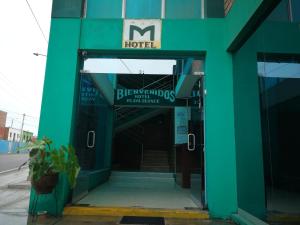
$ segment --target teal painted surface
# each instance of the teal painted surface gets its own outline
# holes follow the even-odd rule
[[[40,123],[38,135],[40,139],[44,136],[50,137],[54,142],[57,147],[62,144],[66,145],[72,143],[71,137],[74,107],[77,78],[77,51],[79,43],[80,23],[80,19],[64,19],[63,22],[59,19],[52,19],[50,39],[47,61],[46,73],[43,94],[42,106],[40,118]],[[61,175],[58,182],[57,190],[58,212],[61,213],[65,203],[66,203],[70,193],[67,178]],[[47,211],[51,214],[56,214],[56,211],[54,194],[39,196],[37,211]],[[30,208],[33,204],[33,200],[35,196],[35,192],[32,189],[30,200]],[[55,38],[59,35],[59,38]]]
[[[266,212],[265,205],[265,192],[263,172],[263,162],[260,118],[259,93],[257,70],[257,53],[296,54],[300,54],[300,34],[298,24],[294,23],[279,22],[265,21],[257,31],[239,51],[234,54],[233,60],[234,70],[235,114],[235,127],[237,163],[237,176],[238,198],[239,207],[258,217],[263,218]],[[255,176],[255,180],[250,178]]]
[[[87,19],[82,21],[82,34],[80,42],[81,42],[80,47],[82,49],[108,50],[121,49],[122,44],[123,20],[119,19],[107,19],[103,20],[97,19]]]
[[[97,170],[89,173],[89,191],[90,191],[95,188],[99,185],[104,183],[109,179],[110,173],[110,168],[106,168],[108,169]]]
[[[88,0],[87,3],[87,13],[86,17],[89,18],[115,18],[121,18],[122,16],[122,0]]]
[[[289,6],[288,3],[289,0],[282,0],[276,8],[268,18],[268,20],[275,21],[283,21],[288,22],[289,20],[288,10],[287,10]]]
[[[235,132],[236,146],[237,168],[237,188],[239,208],[241,208],[256,216],[262,218],[265,214],[265,196],[263,166],[260,118],[260,113],[259,92],[257,70],[257,56],[252,45],[248,45],[248,47],[244,47],[234,55],[234,86],[235,118]]]
[[[98,146],[96,154],[96,169],[100,169],[109,168],[111,167],[111,154],[112,146],[113,122],[113,113],[114,113],[113,109],[109,106],[104,106],[106,107],[101,107],[101,109],[99,115],[100,120],[98,122],[98,132],[96,135],[96,146]]]
[[[201,0],[166,0],[166,18],[169,19],[200,19],[201,17]]]
[[[224,37],[225,41],[225,47],[228,48],[232,42],[236,39],[238,35],[246,24],[257,9],[263,1],[267,1],[265,0],[236,0],[233,5],[231,9],[227,15],[225,19],[226,32]]]
[[[129,50],[122,50],[122,29],[123,21],[119,19],[87,19],[82,22],[80,49],[91,50],[97,53],[128,55],[139,57],[153,56],[158,57],[170,57],[178,55],[191,55],[206,56],[205,79],[207,94],[205,98],[206,126],[206,158],[207,196],[209,211],[213,217],[228,218],[232,213],[236,213],[238,206],[250,211],[257,215],[262,215],[264,212],[261,149],[257,84],[253,75],[257,68],[255,60],[256,52],[274,52],[299,53],[300,47],[293,42],[300,39],[296,24],[277,24],[276,26],[284,27],[286,32],[275,32],[273,24],[264,24],[253,38],[257,40],[268,39],[268,45],[257,44],[251,48],[247,47],[233,56],[226,52],[227,48],[262,1],[256,0],[249,3],[241,0],[236,2],[232,10],[226,19],[186,20],[163,20],[162,41],[162,49],[149,51]],[[77,52],[78,48],[80,21],[59,19],[53,21],[46,76],[39,136],[46,135],[54,138],[56,145],[70,143],[72,128],[73,103],[76,90]],[[68,191],[68,187],[62,177],[58,189],[63,191],[60,198],[60,206],[64,205]],[[102,163],[106,167],[110,167],[110,147],[107,145]],[[46,195],[42,203],[53,207],[53,197]],[[256,181],[249,184],[250,180],[246,176],[257,177]],[[107,113],[107,121],[112,121],[113,113]],[[247,101],[251,102],[256,105],[249,110]],[[256,159],[254,166],[249,164],[249,159]],[[110,143],[111,136],[107,135],[105,142]],[[226,41],[220,40],[224,36]],[[265,29],[264,35],[261,29]],[[252,200],[256,197],[256,203]],[[246,67],[248,72],[244,73]],[[242,135],[247,132],[247,136]]]
[[[233,87],[233,72],[231,55],[225,52],[220,46],[215,45],[207,53],[206,57],[205,82],[205,87],[207,91],[205,98],[205,127],[206,179],[206,190],[209,213],[212,217],[227,218],[237,211],[236,168],[234,118]],[[211,41],[217,43],[217,36]]]
[[[137,0],[139,1],[133,0],[126,0],[126,12],[125,14],[127,19],[160,19],[161,17],[161,0]]]
[[[184,51],[186,55],[186,51],[193,51],[192,56],[196,52],[198,55],[203,54],[211,46],[210,39],[216,35],[223,35],[222,30],[223,24],[221,19],[200,20],[188,19],[184,20],[163,20],[162,39],[162,50],[168,50],[173,51],[167,53],[170,56],[181,53],[178,51]],[[123,50],[122,47],[123,20],[113,19],[102,20],[98,19],[91,19],[89,20],[83,20],[82,28],[81,49],[94,50],[102,50],[121,51],[122,54],[130,52],[133,55],[135,51],[142,52],[139,50]],[[161,54],[159,50],[148,50],[156,54]],[[147,55],[144,50],[140,57]],[[217,42],[220,42],[219,38]],[[165,55],[165,53],[161,53]]]
[[[207,155],[207,166],[206,164],[208,206],[211,214],[216,217],[227,218],[237,210],[236,183],[236,172],[233,110],[232,63],[230,55],[226,53],[223,43],[218,39],[223,35],[224,27],[221,19],[201,20],[163,20],[162,45],[162,51],[157,50],[148,52],[139,50],[125,51],[121,49],[122,39],[122,20],[118,20],[109,19],[105,20],[95,19],[87,19],[82,21],[82,27],[80,45],[80,49],[105,51],[112,55],[115,51],[119,54],[131,54],[137,57],[145,57],[150,54],[157,57],[166,56],[170,57],[181,54],[196,55],[203,55],[207,51],[206,73],[209,74],[206,79],[209,94],[206,100],[207,112],[206,124],[208,124],[206,133]],[[68,112],[65,116],[71,116],[72,102],[75,86],[74,76],[73,73],[77,66],[75,61],[59,66],[60,70],[70,66],[69,71],[64,71],[64,74],[59,73],[55,74],[57,68],[57,62],[50,57],[47,64],[52,65],[48,74],[51,74],[51,80],[59,80],[58,74],[63,77],[68,76],[70,80],[62,80],[62,84],[66,86],[56,86],[55,89],[58,93],[66,89],[72,88],[64,98],[61,98],[56,104],[54,100],[58,96],[49,94],[44,97],[46,98],[43,108],[44,112],[52,112],[51,106],[57,108],[62,107]],[[41,125],[46,132],[49,128],[49,134],[53,129],[53,137],[56,126],[48,127],[51,122],[54,122],[56,118],[48,120],[42,118]],[[68,38],[70,34],[51,28],[56,35],[55,40],[62,38],[64,40]],[[63,136],[69,137],[71,124],[64,122],[64,128],[58,133],[63,133]],[[53,82],[46,79],[45,86],[46,90],[53,89]],[[68,28],[68,20],[59,20],[59,26]],[[70,54],[76,52],[78,47],[74,44],[66,54]],[[109,162],[110,155],[108,153],[104,161]],[[56,143],[65,143],[66,139],[61,139]],[[216,67],[216,62],[220,63],[220,66]],[[65,106],[61,106],[61,102],[65,102]],[[60,64],[64,61],[60,59]]]
[[[300,38],[299,25],[298,23],[274,22],[265,22],[258,30],[252,38],[251,42],[254,43],[254,47],[257,52],[274,53],[300,54],[300,41],[299,43]],[[273,28],[276,27],[276,29]]]

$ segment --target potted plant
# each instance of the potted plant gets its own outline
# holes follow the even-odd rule
[[[19,150],[29,150],[29,159],[27,163],[29,164],[29,176],[33,187],[38,194],[48,194],[52,192],[58,181],[58,176],[60,172],[66,174],[71,188],[74,188],[76,184],[76,179],[78,175],[80,169],[75,151],[73,147],[71,146],[66,147],[62,146],[58,149],[52,148],[52,141],[46,137],[27,144]]]

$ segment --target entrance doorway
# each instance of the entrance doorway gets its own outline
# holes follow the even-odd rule
[[[115,132],[113,141],[114,145],[112,153],[113,154],[112,161],[112,169],[120,171],[130,171],[153,172],[172,172],[171,167],[172,161],[171,157],[173,148],[172,115],[173,109],[130,108],[118,109],[117,114]],[[127,119],[124,117],[130,117],[131,119]]]
[[[85,60],[84,67],[80,74],[78,107],[76,115],[75,136],[74,143],[82,170],[77,181],[77,186],[73,192],[73,203],[97,206],[132,207],[181,209],[190,208],[203,208],[204,185],[204,124],[203,101],[203,80],[200,75],[202,71],[203,60],[188,58],[177,58],[172,60],[105,59],[91,60],[95,63]],[[103,66],[100,71],[96,68],[99,64]],[[118,67],[124,67],[127,73]],[[191,76],[183,80],[182,76]]]

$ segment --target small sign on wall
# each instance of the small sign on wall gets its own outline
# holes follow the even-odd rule
[[[161,47],[161,30],[162,25],[161,20],[124,20],[123,29],[123,41],[122,46],[123,48],[138,49],[160,49]]]
[[[175,127],[174,125],[175,133],[175,144],[183,144],[187,143],[188,139],[188,121],[190,120],[191,116],[191,111],[190,107],[175,107],[174,114],[176,115],[174,116],[175,122]]]

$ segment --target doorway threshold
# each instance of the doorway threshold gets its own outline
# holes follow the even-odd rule
[[[209,215],[207,211],[197,210],[193,210],[171,209],[152,209],[146,208],[124,207],[104,207],[82,206],[66,206],[62,215],[67,216],[108,216],[115,217],[130,216],[153,217],[173,218],[184,219],[200,219],[207,220],[209,219]]]

